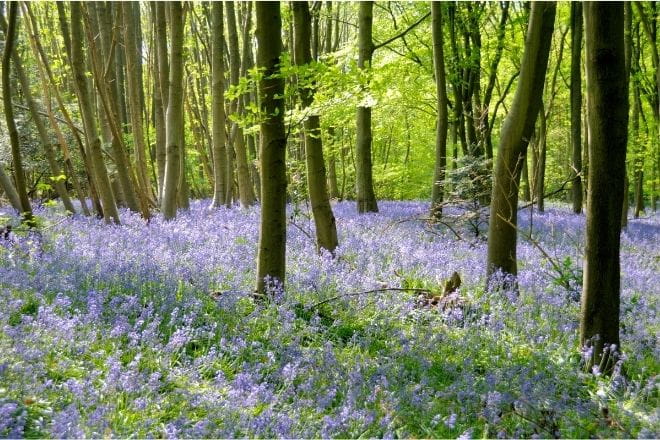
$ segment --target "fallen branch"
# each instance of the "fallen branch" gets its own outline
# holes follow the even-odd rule
[[[346,297],[360,296],[366,294],[383,292],[392,291],[415,292],[429,294],[434,294],[429,289],[415,288],[402,288],[386,287],[382,288],[358,292],[346,293],[337,295],[316,303],[308,307],[308,310],[313,309],[322,305],[341,298]]]

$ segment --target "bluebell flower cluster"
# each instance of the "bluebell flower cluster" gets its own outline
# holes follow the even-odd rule
[[[356,215],[353,202],[334,205],[340,240],[335,259],[328,252],[317,253],[314,241],[301,230],[313,230],[313,223],[288,229],[286,289],[273,282],[269,301],[253,298],[259,208],[208,210],[208,201],[198,201],[169,223],[156,216],[147,225],[138,215],[122,211],[122,226],[107,225],[95,218],[65,218],[54,208],[36,211],[47,227],[39,235],[15,232],[11,240],[0,241],[0,437],[165,437],[169,438],[236,437],[463,437],[660,437],[658,414],[658,308],[660,277],[658,258],[659,215],[631,221],[622,235],[621,361],[612,376],[586,374],[580,366],[591,353],[578,347],[579,283],[585,220],[558,204],[541,213],[520,212],[519,224],[571,273],[566,282],[555,282],[558,275],[537,248],[520,240],[518,292],[507,290],[511,280],[502,279],[501,288],[485,290],[485,242],[458,241],[453,233],[438,229],[431,233],[424,221],[430,206],[421,202],[381,202],[379,214]],[[384,287],[421,288],[438,292],[454,271],[464,280],[456,294],[462,305],[445,310],[420,306],[415,292],[378,290]],[[0,216],[17,222],[7,210]]]

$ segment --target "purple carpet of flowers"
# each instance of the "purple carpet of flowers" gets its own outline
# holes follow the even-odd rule
[[[462,241],[449,231],[425,224],[427,202],[380,202],[380,214],[356,215],[354,203],[342,202],[335,206],[340,243],[336,258],[315,252],[312,223],[306,214],[292,210],[293,222],[289,227],[286,292],[275,289],[273,301],[257,302],[253,299],[259,208],[208,211],[208,201],[198,201],[169,224],[157,216],[147,225],[137,215],[122,212],[122,226],[110,226],[91,218],[66,218],[50,208],[37,212],[44,225],[40,233],[17,232],[0,243],[0,437],[413,437],[660,437],[659,392],[658,304],[660,296],[660,215],[631,221],[622,236],[621,340],[624,360],[611,377],[584,373],[577,340],[584,219],[555,204],[544,213],[520,212],[521,230],[530,232],[562,270],[558,272],[535,246],[520,238],[518,248],[520,293],[484,290],[486,244],[462,230]],[[421,306],[413,291],[356,293],[386,287],[439,289],[455,270],[462,279],[459,305],[442,310]],[[5,211],[0,212],[5,221],[18,222]]]

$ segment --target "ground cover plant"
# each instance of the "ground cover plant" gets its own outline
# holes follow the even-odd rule
[[[272,301],[256,301],[253,296],[259,208],[207,210],[210,201],[197,201],[169,223],[156,216],[148,224],[136,214],[123,211],[120,226],[85,217],[67,217],[53,207],[35,211],[40,227],[29,234],[17,228],[0,241],[0,437],[643,437],[658,438],[658,305],[660,277],[658,254],[660,219],[656,214],[630,221],[622,236],[621,334],[623,357],[611,377],[583,372],[578,333],[584,216],[571,214],[568,207],[553,204],[543,213],[520,211],[519,226],[545,250],[559,270],[530,241],[519,242],[519,293],[503,290],[485,291],[484,255],[486,243],[465,232],[464,241],[442,226],[427,225],[428,202],[380,202],[380,214],[356,215],[353,203],[344,202],[334,205],[340,239],[335,258],[316,252],[312,224],[304,209],[289,209],[286,292],[275,289]],[[381,290],[386,287],[438,291],[454,271],[460,275],[459,301],[443,309],[420,305],[416,291]],[[3,210],[3,222],[18,225],[18,218]]]

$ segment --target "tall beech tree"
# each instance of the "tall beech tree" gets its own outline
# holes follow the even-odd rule
[[[169,80],[166,120],[166,160],[161,209],[166,220],[176,217],[177,207],[177,194],[180,188],[181,162],[181,146],[183,139],[184,120],[183,111],[183,10],[181,2],[176,1],[168,3],[169,9],[170,37]]]
[[[71,36],[70,63],[72,68],[75,90],[85,133],[87,150],[92,166],[93,176],[99,195],[103,210],[103,216],[106,222],[112,222],[119,223],[119,216],[109,177],[103,156],[101,140],[95,120],[95,114],[87,72],[83,48],[84,35],[83,30],[83,12],[81,2],[70,2],[71,18]]]
[[[586,239],[583,288],[581,304],[580,336],[581,344],[594,348],[590,365],[598,365],[604,370],[609,371],[616,359],[612,348],[619,345],[620,268],[619,253],[626,151],[628,132],[628,80],[625,67],[624,32],[624,3],[587,2],[583,4],[585,33],[587,98],[588,141],[590,170],[588,178]]]
[[[571,14],[570,18],[571,36],[570,110],[571,118],[572,174],[573,178],[572,185],[572,202],[573,212],[577,214],[582,212],[583,197],[582,180],[581,174],[582,170],[581,126],[582,102],[581,77],[581,71],[582,23],[582,2],[571,2]]]
[[[536,2],[531,5],[530,15],[518,86],[501,132],[491,200],[488,242],[487,273],[490,282],[494,273],[501,271],[507,274],[517,275],[517,262],[516,255],[517,231],[518,191],[522,167],[528,145],[541,104],[556,10],[556,2]]]
[[[359,213],[372,212],[379,212],[373,185],[372,146],[371,107],[365,103],[358,104],[356,116],[356,190],[357,208]],[[359,6],[358,54],[358,69],[371,69],[372,56],[375,49],[372,37],[373,17],[373,1],[360,1]]]
[[[242,207],[246,207],[251,205],[256,201],[249,172],[247,157],[246,145],[243,130],[238,123],[232,121],[231,138],[236,159],[236,172],[238,183],[239,201]],[[240,76],[241,58],[239,50],[238,33],[236,21],[236,14],[233,0],[225,2],[228,35],[230,63],[230,79],[231,85],[235,86],[238,84]],[[242,100],[236,98],[231,101],[231,113],[242,113]],[[229,187],[233,182],[233,173],[229,173],[232,179],[227,184]],[[231,199],[226,202],[231,204]]]
[[[5,41],[2,62],[2,92],[5,117],[10,141],[16,188],[19,197],[20,205],[20,211],[24,219],[29,225],[33,220],[32,209],[28,197],[20,147],[19,135],[14,118],[12,99],[12,83],[10,79],[11,60],[14,49],[17,32],[18,2],[10,2],[9,8],[7,29],[5,33]],[[11,190],[5,192],[9,194]]]
[[[225,204],[226,192],[226,183],[225,179],[226,171],[225,107],[224,96],[224,59],[223,55],[224,39],[223,7],[221,2],[213,2],[212,7],[211,47],[212,69],[211,90],[212,98],[212,141],[214,184],[212,207],[219,207]]]
[[[313,100],[314,93],[313,86],[309,84],[310,78],[305,78],[303,71],[299,92],[303,109],[310,111],[304,122],[306,163],[307,167],[307,185],[316,229],[317,245],[319,249],[324,248],[331,252],[337,247],[338,242],[335,218],[331,208],[326,183],[326,173],[324,161],[320,125],[320,117],[314,110],[310,110]],[[294,27],[294,39],[295,63],[299,66],[307,66],[312,60],[310,47],[312,18],[307,1],[293,1]]]
[[[257,67],[264,70],[259,80],[259,92],[261,116],[260,131],[261,212],[257,269],[257,294],[267,294],[267,279],[276,280],[283,285],[285,278],[286,248],[286,166],[285,162],[286,146],[286,136],[284,124],[284,83],[280,69],[280,58],[282,50],[282,23],[279,2],[256,2]]]
[[[447,157],[448,105],[448,100],[446,90],[445,67],[443,44],[442,9],[442,3],[438,2],[431,2],[432,20],[432,30],[434,73],[436,85],[436,98],[438,115],[436,125],[436,142],[435,147],[436,153],[433,185],[432,192],[432,215],[439,217],[443,214],[441,205],[443,200],[444,180]]]

